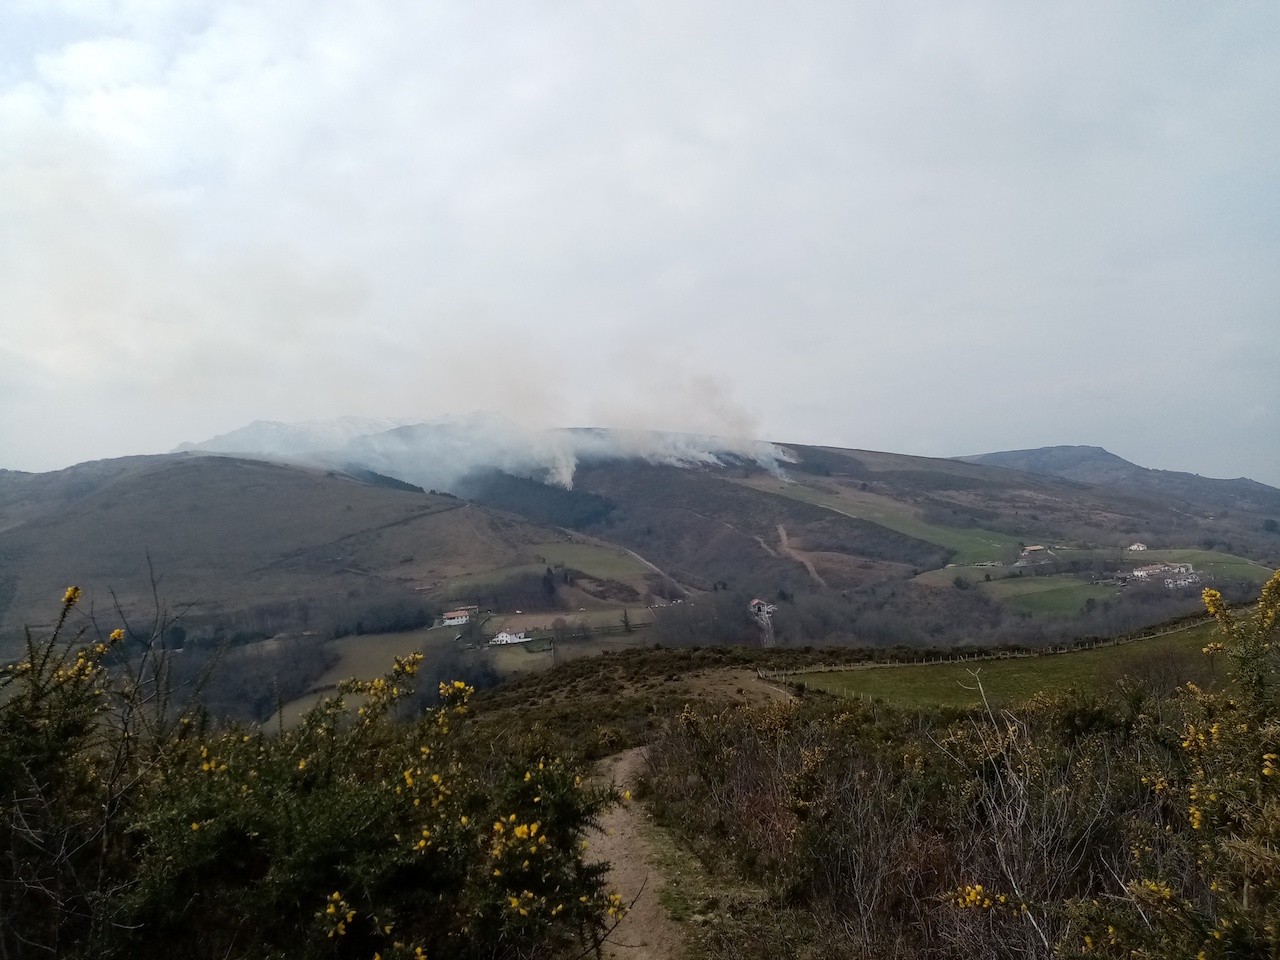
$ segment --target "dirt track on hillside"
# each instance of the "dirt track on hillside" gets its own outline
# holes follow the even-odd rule
[[[601,829],[590,838],[593,860],[609,862],[608,886],[610,890],[619,893],[630,908],[619,924],[608,934],[602,956],[619,960],[679,960],[685,956],[682,928],[668,915],[659,898],[666,881],[655,867],[652,847],[644,834],[645,810],[635,801],[623,801],[602,816]],[[600,763],[598,775],[602,781],[616,783],[620,790],[632,789],[644,763],[644,748],[634,748],[607,758]]]
[[[820,576],[811,560],[790,546],[788,535],[784,525],[778,523],[777,528],[782,553],[788,557],[802,564],[814,581],[823,587],[827,587],[825,580]]]

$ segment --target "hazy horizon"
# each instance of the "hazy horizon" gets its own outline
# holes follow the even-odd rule
[[[1272,4],[1016,6],[991,2],[874,4],[588,3],[363,4],[184,0],[159,7],[131,0],[18,0],[0,14],[0,469],[47,470],[94,458],[164,451],[261,421],[394,416],[419,421],[489,409],[531,428],[577,425],[676,431],[946,457],[1065,444],[1097,445],[1143,466],[1280,484],[1280,271],[1280,127],[1273,101],[1280,84],[1280,8]]]
[[[341,466],[344,452],[354,463],[431,487],[452,489],[451,484],[477,467],[497,467],[511,473],[536,476],[550,483],[570,486],[576,462],[580,457],[623,456],[688,466],[714,462],[718,453],[754,460],[764,469],[784,469],[789,459],[785,447],[799,443],[780,438],[763,438],[627,428],[604,428],[593,425],[527,428],[512,420],[477,410],[465,414],[431,419],[345,417],[287,422],[256,420],[220,435],[186,440],[167,450],[133,451],[119,456],[198,452],[232,455],[260,456],[264,459],[326,467]],[[363,441],[388,435],[400,427],[441,427],[455,428],[446,449],[427,447],[413,451],[421,467],[407,474],[402,458],[378,462],[385,452]],[[1045,445],[1041,448],[972,451],[943,458],[958,459],[989,454],[1067,446],[1099,447],[1091,444]],[[566,445],[562,435],[589,434],[614,430],[618,438],[585,439]],[[929,457],[933,455],[885,449],[874,452]],[[73,462],[31,472],[50,472],[77,465]],[[1258,479],[1201,474],[1212,479]],[[1175,466],[1154,468],[1192,473]],[[1127,461],[1121,452],[1100,448]],[[458,436],[463,431],[474,431],[474,436]],[[244,443],[235,439],[247,436],[254,438]],[[815,443],[807,445],[837,447],[833,444]],[[0,464],[0,471],[14,468]]]

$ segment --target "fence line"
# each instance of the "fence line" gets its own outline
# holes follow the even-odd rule
[[[1179,626],[1154,632],[1141,631],[1133,634],[1066,645],[1057,645],[1041,650],[998,650],[981,653],[922,654],[910,659],[894,659],[879,661],[862,661],[857,663],[829,664],[778,670],[756,669],[758,679],[788,682],[789,677],[821,673],[888,667],[1031,658],[1066,654],[1104,647],[1112,647],[1174,634],[1212,622],[1212,618],[1206,615]]]

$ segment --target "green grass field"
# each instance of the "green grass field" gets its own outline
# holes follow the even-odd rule
[[[624,608],[630,623],[635,626],[652,624],[654,618],[653,611],[643,605],[617,605],[602,609],[589,609],[585,611],[556,611],[515,614],[496,614],[487,622],[486,627],[492,633],[502,629],[512,632],[549,630],[556,619],[562,618],[571,624],[584,623],[593,628],[616,628],[620,626]]]
[[[582,571],[592,576],[635,584],[644,580],[652,571],[629,553],[616,547],[576,542],[538,544],[534,549],[550,565],[561,565]]]
[[[619,581],[640,589],[644,588],[646,578],[652,571],[629,553],[616,547],[576,542],[533,544],[521,552],[529,556],[524,561],[489,570],[450,579],[437,591],[442,597],[460,595],[470,589],[500,582],[518,575],[533,573],[541,574],[547,567],[562,566],[578,570],[592,577]]]
[[[890,529],[955,551],[955,563],[962,565],[991,560],[1007,559],[1018,552],[1018,538],[1002,533],[975,528],[955,528],[929,523],[921,519],[911,507],[884,496],[826,483],[823,489],[816,489],[801,482],[785,483],[772,478],[750,478],[740,483],[822,507],[847,516],[868,520]],[[826,492],[828,488],[839,492]]]
[[[1078,613],[1087,599],[1103,600],[1114,598],[1117,593],[1117,587],[1088,583],[1068,575],[1014,577],[977,582],[976,586],[992,598],[1004,602],[1013,609],[1037,615],[1069,615]]]
[[[931,664],[916,666],[869,667],[845,671],[799,675],[795,679],[810,688],[836,694],[877,698],[896,705],[918,708],[935,706],[968,707],[979,705],[978,679],[992,704],[1015,704],[1043,691],[1062,692],[1072,688],[1101,695],[1115,692],[1115,681],[1127,672],[1178,671],[1180,680],[1211,681],[1226,670],[1222,660],[1213,665],[1200,651],[1214,634],[1214,625],[1200,625],[1177,633],[1117,646],[1063,654],[1005,660],[988,660],[957,664]]]

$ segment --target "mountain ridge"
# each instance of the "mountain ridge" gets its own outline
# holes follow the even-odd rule
[[[1213,508],[1239,508],[1264,512],[1280,511],[1280,489],[1249,478],[1212,478],[1184,471],[1161,470],[1140,466],[1098,446],[1086,445],[1057,445],[957,457],[963,462],[1014,469],[1035,474],[1054,476],[1091,484],[1111,485],[1172,496]]]

